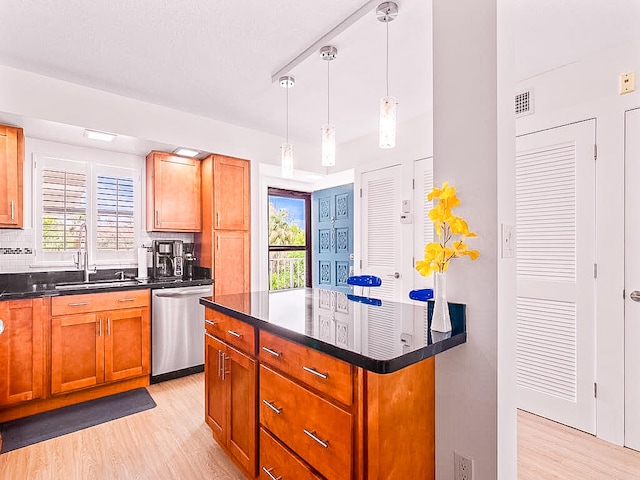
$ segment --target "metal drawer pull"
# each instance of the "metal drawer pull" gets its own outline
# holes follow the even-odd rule
[[[122,298],[117,300],[119,301],[117,302],[129,302],[134,301],[137,299],[135,298]]]
[[[327,379],[328,377],[328,373],[326,374],[319,372],[313,368],[308,368],[310,367],[303,366],[302,369],[317,376],[323,379]]]
[[[14,200],[11,200],[11,206],[10,204],[11,210],[11,220],[14,220],[15,218],[15,214],[14,207],[15,203]]]
[[[263,466],[262,469],[268,476],[271,480],[280,480],[283,478],[280,476],[276,477],[271,473],[273,470],[273,468],[271,468],[267,469],[267,468]]]
[[[236,332],[231,330],[227,330],[227,334],[228,333],[237,338],[243,337],[242,336],[242,335]]]
[[[264,347],[263,345],[262,349],[268,353],[276,357],[279,357],[280,355],[281,354],[267,347]]]
[[[4,333],[5,327],[3,320],[0,319],[0,334]]]
[[[73,307],[80,306],[84,306],[89,305],[89,302],[79,302],[75,303],[69,303],[68,306]]]
[[[316,435],[315,429],[314,431],[309,431],[305,429],[303,429],[304,433],[306,434],[321,445],[322,447],[327,448],[328,448],[329,444],[328,440],[323,441],[319,438]]]
[[[216,326],[217,324],[217,322],[214,322],[209,320],[205,320],[205,323],[208,324],[212,326]]]
[[[282,408],[279,409],[272,404],[274,403],[263,399],[262,402],[275,412],[275,413],[279,415],[281,413],[282,409]]]

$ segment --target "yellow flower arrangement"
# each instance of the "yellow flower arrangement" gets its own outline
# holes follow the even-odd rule
[[[429,276],[433,272],[445,272],[448,268],[451,259],[467,256],[474,261],[479,255],[478,250],[469,250],[465,242],[466,238],[477,237],[476,233],[470,231],[466,221],[462,217],[454,216],[452,209],[461,204],[456,194],[455,187],[445,182],[441,188],[434,187],[427,197],[429,201],[437,199],[437,203],[429,212],[429,217],[434,224],[439,241],[428,243],[425,247],[424,259],[416,262],[416,269],[422,276]]]

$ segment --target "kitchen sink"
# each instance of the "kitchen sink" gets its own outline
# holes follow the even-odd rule
[[[87,282],[74,282],[60,283],[55,285],[55,290],[71,290],[94,289],[108,288],[115,287],[136,286],[140,283],[137,280],[132,279],[128,280],[98,280]]]

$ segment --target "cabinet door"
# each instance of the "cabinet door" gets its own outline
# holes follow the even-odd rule
[[[106,312],[102,314],[105,323],[105,381],[109,382],[150,374],[150,331],[149,308],[142,309],[125,309]]]
[[[250,161],[216,155],[214,165],[214,206],[215,212],[214,229],[233,230],[243,230],[248,231],[250,227]]]
[[[77,315],[52,317],[51,324],[51,394],[57,394],[96,385],[104,382],[104,337],[106,333],[106,319],[100,314],[89,313]]]
[[[221,444],[226,445],[228,430],[227,426],[228,422],[228,407],[229,401],[228,382],[225,383],[223,379],[223,355],[225,354],[226,348],[224,343],[208,334],[205,334],[205,419],[207,423],[211,428],[214,436]]]
[[[195,232],[201,230],[201,192],[200,187],[201,177],[200,160],[187,158],[155,152],[149,155],[147,162],[147,182],[151,174],[151,184],[146,186],[148,190],[147,201],[147,230],[156,231],[186,231]],[[151,196],[149,192],[154,192]]]
[[[256,408],[256,396],[257,374],[256,361],[232,347],[227,345],[223,364],[224,372],[223,379],[230,384],[229,417],[228,449],[236,459],[253,478],[256,474],[256,439],[257,435]]]
[[[215,231],[214,236],[214,291],[215,295],[222,295],[248,292],[250,289],[250,255],[249,232],[241,231]]]
[[[0,301],[0,407],[25,401],[41,398],[43,394],[43,376],[44,354],[43,329],[43,316],[40,311],[42,299],[33,300]]]
[[[5,126],[0,126],[0,227],[21,228],[22,224],[23,169],[23,161],[24,157],[23,144],[23,130],[20,128]]]

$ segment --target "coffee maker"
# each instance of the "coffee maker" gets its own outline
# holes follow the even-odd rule
[[[180,240],[153,240],[152,244],[153,262],[152,274],[154,279],[162,281],[170,281],[182,279],[183,273],[183,242]]]
[[[194,269],[196,261],[196,258],[194,254],[194,243],[184,243],[184,273],[183,278],[186,280],[192,280],[194,276]]]

